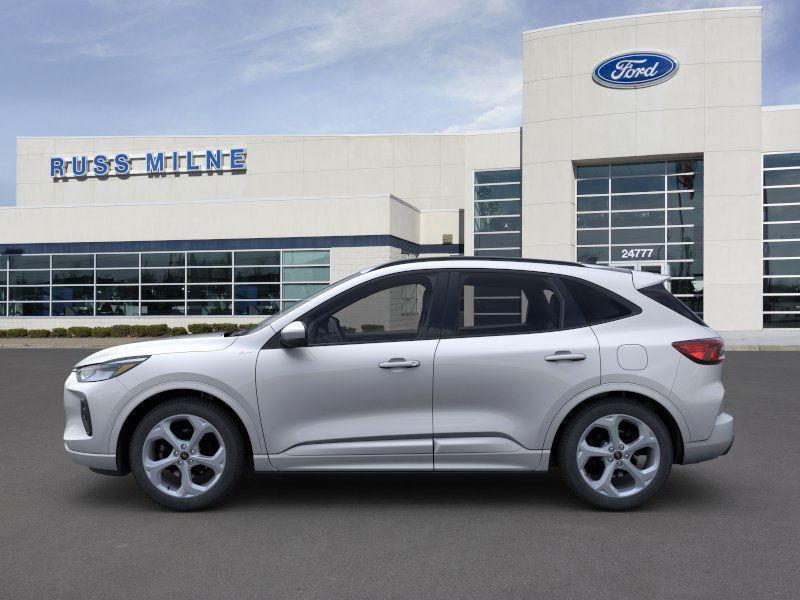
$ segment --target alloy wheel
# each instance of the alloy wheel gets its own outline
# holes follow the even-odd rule
[[[179,414],[167,417],[154,426],[146,436],[142,450],[142,466],[149,481],[160,491],[170,496],[178,498],[190,498],[204,494],[217,484],[224,472],[226,461],[226,451],[223,439],[218,430],[207,420],[193,414]]]
[[[641,493],[655,478],[658,473],[661,456],[659,443],[651,428],[640,419],[626,414],[613,414],[598,418],[586,428],[579,439],[576,455],[578,469],[582,478],[591,489],[599,494],[613,498],[629,497]]]

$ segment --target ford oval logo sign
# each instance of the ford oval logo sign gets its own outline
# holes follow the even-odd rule
[[[594,81],[603,86],[613,88],[640,88],[658,84],[672,77],[678,71],[678,61],[666,54],[651,52],[635,52],[618,55],[608,59],[601,63],[594,69],[593,76]]]

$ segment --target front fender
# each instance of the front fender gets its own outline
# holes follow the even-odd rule
[[[585,390],[571,399],[559,409],[550,421],[545,420],[540,435],[544,436],[543,449],[549,451],[552,447],[556,433],[563,422],[573,409],[586,400],[604,394],[618,392],[631,392],[647,397],[665,408],[676,422],[684,440],[691,439],[686,421],[683,415],[675,405],[666,397],[652,389],[645,386],[628,383],[618,383],[602,384]]]
[[[217,398],[234,411],[244,425],[254,454],[258,455],[265,454],[266,445],[261,428],[256,426],[247,410],[242,404],[219,388],[201,381],[191,380],[169,380],[152,386],[138,392],[123,408],[117,416],[109,436],[108,451],[115,454],[120,433],[125,422],[132,412],[143,402],[157,394],[174,390],[191,390],[208,394]]]

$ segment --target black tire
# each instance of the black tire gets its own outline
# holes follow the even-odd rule
[[[642,403],[622,398],[611,397],[590,402],[570,417],[558,441],[557,454],[559,469],[567,486],[581,498],[595,506],[607,510],[627,510],[635,507],[646,501],[659,491],[670,474],[673,460],[673,445],[667,428],[656,412]],[[598,419],[615,414],[627,415],[640,420],[651,429],[658,442],[659,450],[659,463],[654,477],[642,490],[629,496],[612,497],[593,490],[586,481],[579,470],[576,456],[581,436],[588,427]]]
[[[155,502],[170,509],[178,511],[191,511],[205,509],[217,503],[232,490],[242,475],[247,455],[246,446],[239,428],[229,413],[210,401],[189,396],[175,398],[158,405],[148,412],[137,425],[132,436],[130,446],[130,455],[131,470],[139,487]],[[182,414],[195,415],[207,421],[217,429],[225,447],[225,464],[218,481],[207,491],[197,496],[182,498],[171,496],[157,488],[147,476],[142,461],[142,454],[146,436],[161,421],[171,416]]]

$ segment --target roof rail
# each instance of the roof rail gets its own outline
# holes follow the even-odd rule
[[[459,256],[449,255],[451,256],[428,257],[398,260],[380,264],[370,268],[366,271],[372,271],[397,265],[426,262],[441,261],[449,261],[468,260],[481,261],[504,262],[516,262],[530,264],[548,264],[568,266],[587,267],[588,265],[576,262],[547,259],[515,258],[493,257],[482,257],[458,255]]]

